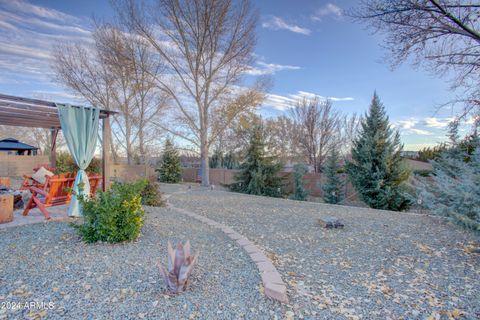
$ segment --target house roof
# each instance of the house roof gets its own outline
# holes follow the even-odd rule
[[[57,129],[61,128],[57,107],[57,103],[43,100],[26,98],[0,94],[0,125],[31,127],[54,129]],[[118,112],[100,109],[100,119],[107,118],[110,114],[114,114]]]
[[[20,142],[16,139],[12,138],[5,138],[7,139],[0,140],[0,150],[38,150],[39,148]]]

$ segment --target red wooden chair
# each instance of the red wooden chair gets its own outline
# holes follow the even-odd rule
[[[31,176],[27,175],[23,175],[24,180],[19,190],[29,190],[29,188],[33,186],[42,189],[45,185],[33,179]],[[51,168],[49,164],[41,164],[32,169],[34,170],[32,171],[36,172],[41,168],[39,167],[43,167],[49,171],[54,172],[55,172],[56,168],[52,167]]]
[[[66,173],[47,178],[43,188],[33,186],[29,188],[32,195],[24,210],[23,215],[26,216],[32,208],[37,207],[44,215],[46,219],[49,219],[49,213],[46,208],[48,207],[66,204],[70,203],[72,195],[72,190],[75,180],[76,173]],[[95,195],[102,177],[97,175],[89,175],[89,181],[91,186],[90,195]]]

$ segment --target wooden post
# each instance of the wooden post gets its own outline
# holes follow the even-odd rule
[[[53,128],[50,130],[51,136],[51,141],[50,160],[50,166],[53,168],[57,167],[56,166],[56,142],[58,134],[59,129],[57,128]]]
[[[14,198],[12,194],[6,194],[4,195],[0,195],[0,223],[4,223],[11,222],[13,219],[13,212]]]
[[[110,153],[111,135],[110,120],[108,115],[107,117],[103,118],[102,144],[102,185],[103,191],[109,190],[111,184],[110,180],[111,168]]]

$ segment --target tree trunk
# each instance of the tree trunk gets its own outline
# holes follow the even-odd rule
[[[131,165],[132,163],[132,153],[131,136],[131,127],[129,123],[129,119],[127,116],[125,119],[126,124],[125,128],[126,136],[126,143],[127,161],[128,165]]]
[[[143,125],[144,127],[143,120],[140,124],[139,131],[139,146],[140,160],[141,164],[146,164],[146,157],[145,148],[144,143],[145,145],[144,138],[144,132]]]
[[[209,166],[208,151],[207,136],[207,132],[203,133],[202,131],[201,138],[201,161],[202,177],[202,181],[201,185],[204,186],[208,186],[210,185],[209,180]]]
[[[114,164],[119,164],[119,157],[117,151],[114,146],[112,142],[111,144],[111,148],[112,162]]]

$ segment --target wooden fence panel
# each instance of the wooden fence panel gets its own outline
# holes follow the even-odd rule
[[[319,173],[306,173],[304,176],[304,185],[310,196],[317,197],[322,197],[323,195],[322,187],[325,182],[324,177]],[[235,182],[235,176],[240,170],[218,169],[209,169],[210,184],[227,186]],[[294,190],[294,177],[293,172],[281,172],[280,175],[282,178],[284,186],[284,191],[291,194]],[[182,176],[184,182],[195,182],[197,169],[195,168],[183,168]],[[346,197],[349,201],[358,200],[353,187],[350,183],[346,183],[344,187]],[[345,174],[342,174],[342,178],[345,182],[347,178]]]
[[[138,165],[118,164],[114,164],[111,169],[111,176],[114,180],[118,180],[126,182],[131,182],[141,178],[148,178],[152,176],[157,176],[154,168],[148,165]]]
[[[183,182],[195,182],[196,178],[196,174],[197,170],[196,168],[182,168],[182,176]]]

